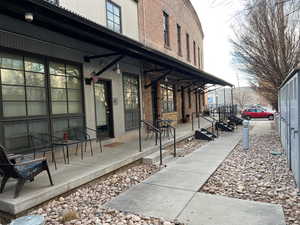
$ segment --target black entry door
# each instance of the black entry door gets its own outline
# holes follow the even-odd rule
[[[111,138],[114,136],[113,131],[113,121],[112,106],[111,83],[110,81],[100,80],[94,85],[95,93],[95,97],[96,119],[96,124],[97,130],[101,137],[104,138]]]

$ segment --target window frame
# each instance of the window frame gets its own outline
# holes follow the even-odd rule
[[[0,144],[7,145],[4,132],[7,125],[14,124],[25,124],[26,126],[27,135],[31,134],[30,133],[30,125],[36,122],[44,122],[47,126],[46,130],[50,136],[54,136],[54,127],[53,129],[54,120],[59,119],[66,119],[68,122],[68,129],[72,128],[71,127],[71,120],[80,120],[83,127],[86,125],[85,115],[85,111],[83,73],[83,65],[79,63],[75,63],[70,61],[65,60],[27,52],[18,50],[14,50],[7,48],[0,48],[0,52],[4,54],[9,54],[17,56],[23,58],[23,64],[24,78],[25,76],[25,69],[24,65],[25,63],[24,58],[29,58],[36,59],[43,62],[45,73],[44,71],[45,80],[44,78],[45,85],[43,88],[45,89],[45,93],[46,115],[29,116],[26,112],[25,116],[9,117],[4,117],[3,113],[2,94],[2,83],[0,78]],[[80,92],[81,98],[80,102],[81,106],[81,113],[67,114],[62,114],[56,115],[52,114],[51,94],[50,77],[49,65],[52,61],[78,67],[79,72]],[[24,148],[20,148],[12,149],[13,151],[17,151],[17,153],[24,153],[32,152],[32,146],[25,146]],[[27,136],[28,140],[28,143],[30,143],[29,136]],[[26,111],[28,107],[26,101]]]
[[[177,26],[177,43],[178,49],[176,50],[178,50],[177,54],[180,56],[182,56],[182,30],[180,25],[178,23]]]
[[[163,30],[164,44],[165,48],[170,48],[170,27],[169,14],[165,11],[163,11]]]
[[[106,0],[105,5],[106,22],[106,26],[108,29],[113,31],[117,33],[123,34],[122,23],[122,7],[118,4],[111,0]],[[120,16],[119,14],[119,16],[120,22],[119,20],[120,31],[121,32],[119,32],[114,29],[109,28],[108,23],[110,21],[115,25],[115,22],[110,20],[111,19],[108,19],[108,4],[112,4],[114,8],[115,7],[118,8]],[[113,15],[114,17],[114,14]]]
[[[186,33],[186,43],[187,57],[187,61],[190,62],[191,61],[190,52],[190,37],[188,33]]]
[[[173,85],[166,83],[162,83],[160,84],[161,102],[160,100],[161,108],[161,112],[164,113],[172,113],[177,111],[176,108],[176,98],[175,85]],[[173,109],[169,109],[169,104],[171,101],[172,100]],[[167,109],[165,112],[164,103],[167,103]],[[171,96],[169,96],[169,91],[172,91],[172,98],[171,100]],[[165,101],[164,97],[166,96],[167,98]],[[165,94],[166,92],[166,95]]]
[[[197,66],[196,52],[196,43],[197,42],[193,41],[193,47],[194,61],[194,65]]]

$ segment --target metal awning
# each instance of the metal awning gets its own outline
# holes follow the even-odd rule
[[[35,18],[32,22],[33,25],[39,26],[77,39],[89,43],[105,48],[113,52],[123,55],[153,63],[165,68],[171,69],[172,71],[184,74],[194,79],[199,79],[205,83],[226,86],[233,86],[231,83],[205,72],[179,60],[154,49],[148,47],[139,42],[129,38],[121,34],[116,33],[102,26],[63,8],[54,5],[42,0],[10,0],[8,1],[0,1],[0,13],[1,13],[23,20],[25,12],[32,12]]]

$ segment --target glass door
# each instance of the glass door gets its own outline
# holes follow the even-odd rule
[[[103,80],[99,81],[94,85],[95,93],[95,97],[96,119],[96,127],[102,138],[108,138],[113,137],[112,114],[111,93],[111,85],[110,81],[106,81]]]

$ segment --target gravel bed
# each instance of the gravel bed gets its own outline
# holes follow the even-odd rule
[[[244,199],[263,202],[278,204],[282,205],[284,212],[287,225],[295,225],[300,224],[300,196],[298,196],[294,178],[291,171],[288,169],[286,157],[285,155],[274,155],[270,152],[283,152],[278,136],[272,132],[271,133],[262,135],[252,135],[250,139],[251,143],[251,148],[248,152],[243,150],[241,144],[237,146],[203,187],[200,191],[208,193],[226,196],[234,198]]]
[[[144,217],[127,213],[123,213],[112,209],[106,209],[101,206],[121,193],[136,185],[159,170],[159,168],[153,165],[146,165],[142,164],[122,171],[120,171],[115,174],[95,181],[79,188],[65,196],[48,202],[29,214],[36,214],[43,215],[46,219],[46,225],[56,225],[60,224],[71,225],[108,225],[112,224],[121,225],[146,225],[150,224],[157,225],[173,225],[177,223],[165,221],[160,218],[156,218]]]

